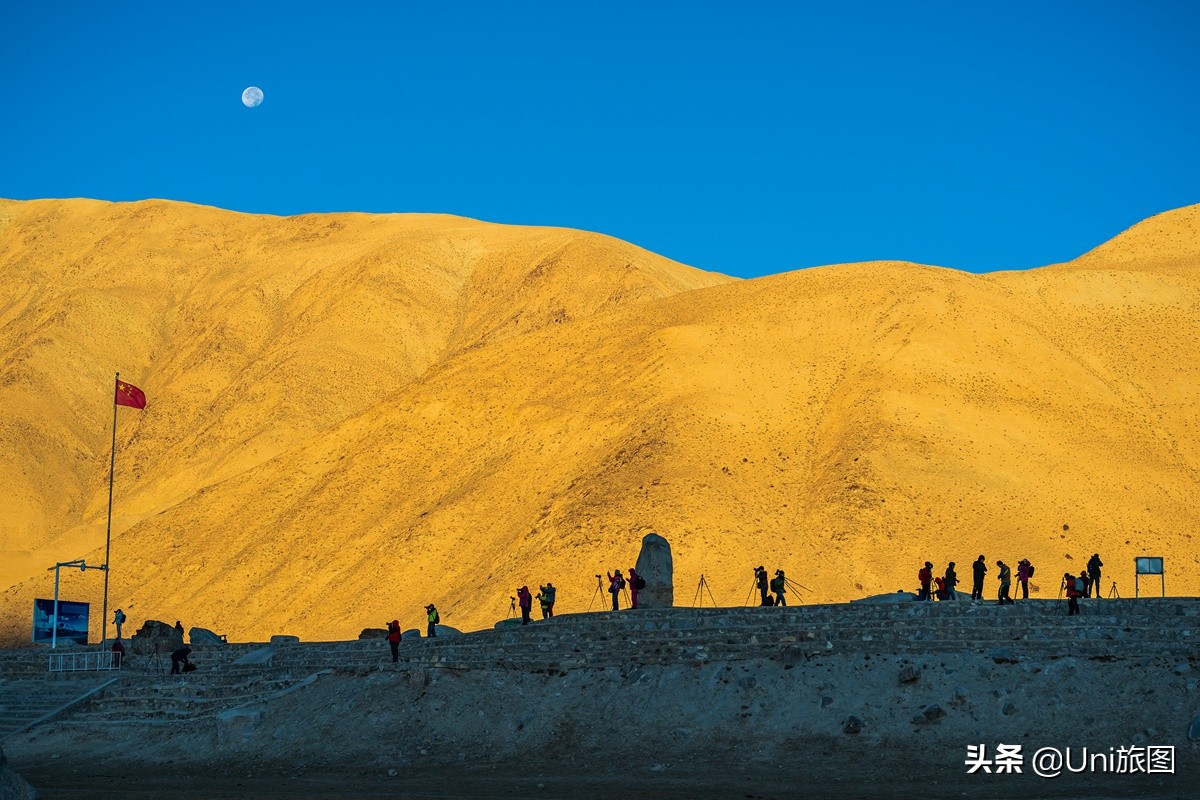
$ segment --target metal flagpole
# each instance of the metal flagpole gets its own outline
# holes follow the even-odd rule
[[[119,381],[119,373],[117,371],[114,382],[112,444],[110,454],[110,477],[105,559],[103,567],[104,571],[104,590],[102,620],[102,644],[106,638],[108,593],[109,579],[109,560],[110,556],[113,491],[113,484],[115,468],[115,441],[117,417],[117,409],[115,389]]]

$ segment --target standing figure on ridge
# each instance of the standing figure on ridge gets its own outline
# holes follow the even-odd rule
[[[1020,586],[1022,599],[1028,599],[1028,581],[1032,574],[1032,567],[1030,563],[1026,558],[1018,562],[1017,579]]]
[[[116,627],[116,639],[121,639],[122,635],[122,625],[126,620],[126,616],[122,609],[118,608],[114,613],[114,623]]]
[[[1087,563],[1087,569],[1093,585],[1095,589],[1094,596],[1098,599],[1102,597],[1101,570],[1103,563],[1100,559],[1098,552],[1091,557]]]
[[[542,619],[547,619],[549,616],[549,599],[547,595],[545,586],[539,586],[539,594],[534,598],[538,601],[542,616]]]
[[[1000,583],[998,595],[998,605],[1011,604],[1015,602],[1010,596],[1011,578],[1011,570],[1002,560],[998,560],[996,564],[999,570],[998,579]]]
[[[985,562],[985,556],[981,554],[973,564],[973,585],[971,599],[978,602],[983,600],[984,581],[984,577],[988,569]]]
[[[616,569],[615,575],[608,573],[608,577],[610,585],[608,590],[612,597],[612,611],[619,611],[619,596],[621,591],[625,588],[626,582],[620,570]]]
[[[182,625],[181,621],[177,620],[174,627],[176,631],[182,639],[184,635],[184,629]]]
[[[775,596],[774,604],[777,606],[782,606],[786,607],[786,581],[784,571],[780,569],[775,572],[775,576],[770,582],[770,588]]]
[[[1092,595],[1093,581],[1091,576],[1087,570],[1081,570],[1079,577],[1081,578],[1084,584],[1083,591],[1083,597],[1090,598]]]
[[[924,566],[918,573],[918,578],[920,585],[920,589],[917,600],[926,601],[931,600],[931,596],[930,585],[933,579],[932,568],[932,563],[927,561]]]
[[[518,589],[517,594],[518,604],[521,610],[522,618],[522,625],[524,626],[529,624],[531,620],[531,611],[533,598],[526,584]]]
[[[1068,616],[1079,615],[1080,611],[1078,603],[1078,599],[1081,595],[1080,587],[1077,586],[1077,579],[1069,573],[1064,573],[1063,580],[1068,602]]]
[[[957,578],[955,570],[955,562],[949,562],[947,569],[944,576],[944,581],[946,597],[943,599],[952,600],[956,600],[955,588],[957,584]]]
[[[435,605],[431,603],[425,607],[427,612],[427,638],[436,638],[436,625],[440,623],[440,615]]]
[[[765,569],[762,565],[755,568],[755,581],[760,594],[761,599],[760,606],[772,606],[773,602],[769,596],[769,583]]]
[[[635,566],[628,569],[628,583],[630,590],[630,599],[631,597],[630,609],[638,609],[638,590],[644,587],[645,581],[637,574]]]
[[[552,618],[554,615],[554,606],[556,599],[556,588],[550,581],[544,586],[540,586],[541,594],[544,598],[543,613],[543,618]]]
[[[394,620],[387,624],[387,638],[391,651],[393,664],[398,662],[398,648],[402,635],[401,628],[398,620]]]

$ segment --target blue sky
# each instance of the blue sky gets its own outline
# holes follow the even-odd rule
[[[745,277],[828,263],[892,257],[977,271],[1028,267],[1070,259],[1148,215],[1200,201],[1200,2],[893,2],[798,3],[606,2],[172,3],[29,3],[3,10],[0,25],[0,196],[19,198],[82,196],[116,200],[162,197],[277,215],[335,210],[447,212],[499,222],[570,226],[611,234],[689,264]],[[247,110],[239,96],[249,84],[263,88],[265,103]]]

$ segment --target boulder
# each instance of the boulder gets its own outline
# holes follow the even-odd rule
[[[275,648],[271,647],[263,647],[250,651],[232,662],[235,665],[259,665],[269,663],[273,658],[275,654]]]
[[[299,643],[301,639],[297,636],[291,635],[272,635],[269,641],[272,645]]]
[[[435,630],[438,637],[447,636],[455,636],[463,634],[460,630],[447,625],[437,624],[435,626]]]
[[[226,643],[224,639],[219,635],[210,630],[197,627],[191,627],[188,632],[189,642],[193,645],[222,645]]]
[[[862,731],[864,724],[862,720],[855,716],[851,715],[843,721],[843,732],[848,735],[856,735]]]
[[[1188,739],[1193,742],[1200,741],[1200,715],[1197,715],[1192,721],[1187,733]]]
[[[379,639],[386,639],[388,634],[387,630],[383,628],[364,628],[358,636],[358,640]]]
[[[130,651],[137,655],[151,655],[157,652],[163,655],[167,655],[184,646],[182,633],[172,625],[157,620],[147,620],[130,639]]]
[[[409,629],[402,632],[402,641],[407,641],[413,639],[418,639],[422,637],[422,632],[415,628],[413,629]]]
[[[652,532],[643,537],[641,548],[635,567],[638,574],[645,582],[645,587],[639,591],[638,600],[639,608],[665,608],[673,606],[673,561],[670,545],[664,537]]]
[[[40,796],[37,791],[10,768],[4,755],[0,748],[0,798],[7,800],[36,800]]]
[[[494,626],[495,629],[507,629],[517,627],[521,627],[521,618],[508,618],[496,622]]]
[[[902,684],[910,684],[919,680],[921,676],[920,670],[913,666],[909,665],[902,668],[898,675],[898,681]]]

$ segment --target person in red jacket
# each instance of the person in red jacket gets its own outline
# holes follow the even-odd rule
[[[400,625],[398,620],[394,620],[387,624],[387,640],[390,646],[392,657],[392,663],[398,662],[398,646],[401,640],[402,635]]]
[[[945,578],[941,577],[934,577],[934,595],[938,601],[943,601],[947,599]]]
[[[626,586],[626,581],[619,569],[614,574],[608,574],[610,585],[608,590],[612,597],[612,611],[619,611],[619,597],[620,593]]]
[[[931,562],[925,562],[924,567],[919,571],[918,576],[920,584],[920,591],[917,599],[923,601],[931,600],[930,585],[933,579],[932,570],[933,566]]]
[[[1022,559],[1018,564],[1017,579],[1020,586],[1022,599],[1028,599],[1028,583],[1031,571],[1031,563],[1026,559]]]
[[[1082,594],[1076,587],[1076,578],[1069,573],[1065,573],[1063,579],[1068,600],[1068,616],[1080,614],[1078,599]]]
[[[522,615],[522,626],[530,624],[530,616],[533,598],[527,586],[521,586],[518,590],[517,596]]]

